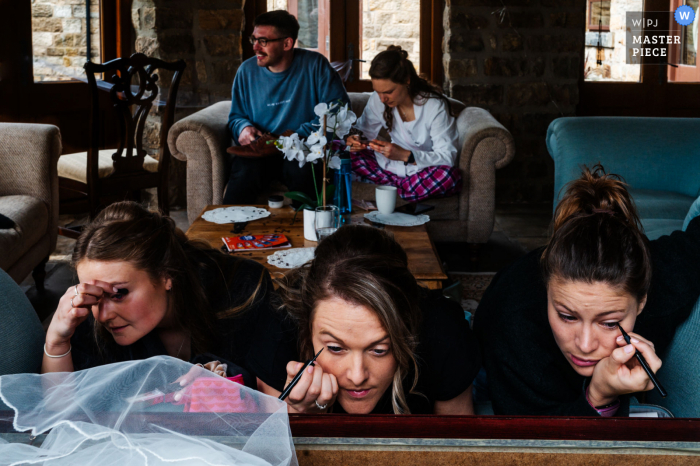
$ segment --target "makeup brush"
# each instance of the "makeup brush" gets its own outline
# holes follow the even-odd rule
[[[654,385],[660,396],[664,399],[667,395],[667,393],[656,377],[654,373],[650,368],[647,362],[642,354],[635,348],[635,355],[637,359],[643,368]],[[631,345],[631,340],[628,334],[624,330],[618,321],[618,326],[626,343]]]
[[[307,361],[305,365],[300,369],[293,379],[286,388],[285,387],[278,399],[283,400],[288,396],[291,391],[298,382],[309,365],[314,365],[314,362],[323,350],[322,347],[311,360]]]

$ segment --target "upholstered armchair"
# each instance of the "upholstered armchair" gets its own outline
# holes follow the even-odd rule
[[[513,136],[485,110],[473,107],[465,108],[463,104],[453,100],[453,104],[460,113],[457,120],[461,150],[458,161],[463,177],[463,189],[459,195],[443,199],[432,199],[425,202],[436,207],[430,214],[431,221],[427,224],[432,240],[483,243],[489,239],[494,223],[495,195],[495,172],[509,163],[515,155]],[[194,221],[206,205],[221,204],[228,177],[230,161],[225,149],[233,144],[226,128],[231,103],[226,101],[218,103],[176,122],[169,132],[168,143],[172,154],[175,158],[187,162],[187,196],[189,221]],[[374,200],[374,186],[363,183],[353,183],[353,199]],[[359,117],[367,103],[370,93],[349,93],[353,110]],[[266,204],[266,195],[258,203]]]
[[[33,124],[0,123],[0,214],[14,222],[13,227],[0,229],[0,268],[19,284],[32,270],[38,289],[43,290],[44,268],[49,256],[56,246],[58,227],[58,186],[57,163],[61,150],[61,141],[59,129],[53,125]]]

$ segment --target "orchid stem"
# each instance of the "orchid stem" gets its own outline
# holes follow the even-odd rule
[[[323,182],[322,186],[323,206],[324,208],[326,205],[326,177],[327,167],[326,158],[324,155],[323,159]],[[325,137],[328,135],[326,134],[327,128],[327,115],[324,115],[323,120],[323,127],[322,136]],[[323,151],[325,155],[326,146],[324,144]]]

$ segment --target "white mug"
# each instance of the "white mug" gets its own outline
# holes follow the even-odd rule
[[[396,205],[397,191],[397,187],[391,186],[377,186],[375,192],[375,196],[377,207],[380,213],[387,215],[393,213]]]

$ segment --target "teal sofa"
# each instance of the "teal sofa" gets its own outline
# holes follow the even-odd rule
[[[652,240],[682,228],[685,217],[694,201],[700,194],[700,118],[595,117],[568,117],[554,120],[547,130],[546,144],[555,166],[555,208],[565,185],[580,176],[582,165],[592,166],[600,162],[608,173],[620,174],[630,187],[630,191],[637,206],[647,236]]]
[[[43,346],[45,339],[45,334],[41,323],[32,305],[22,290],[5,271],[0,270],[0,376],[19,373],[34,373],[40,371],[43,357]],[[0,410],[3,406],[0,402]]]

